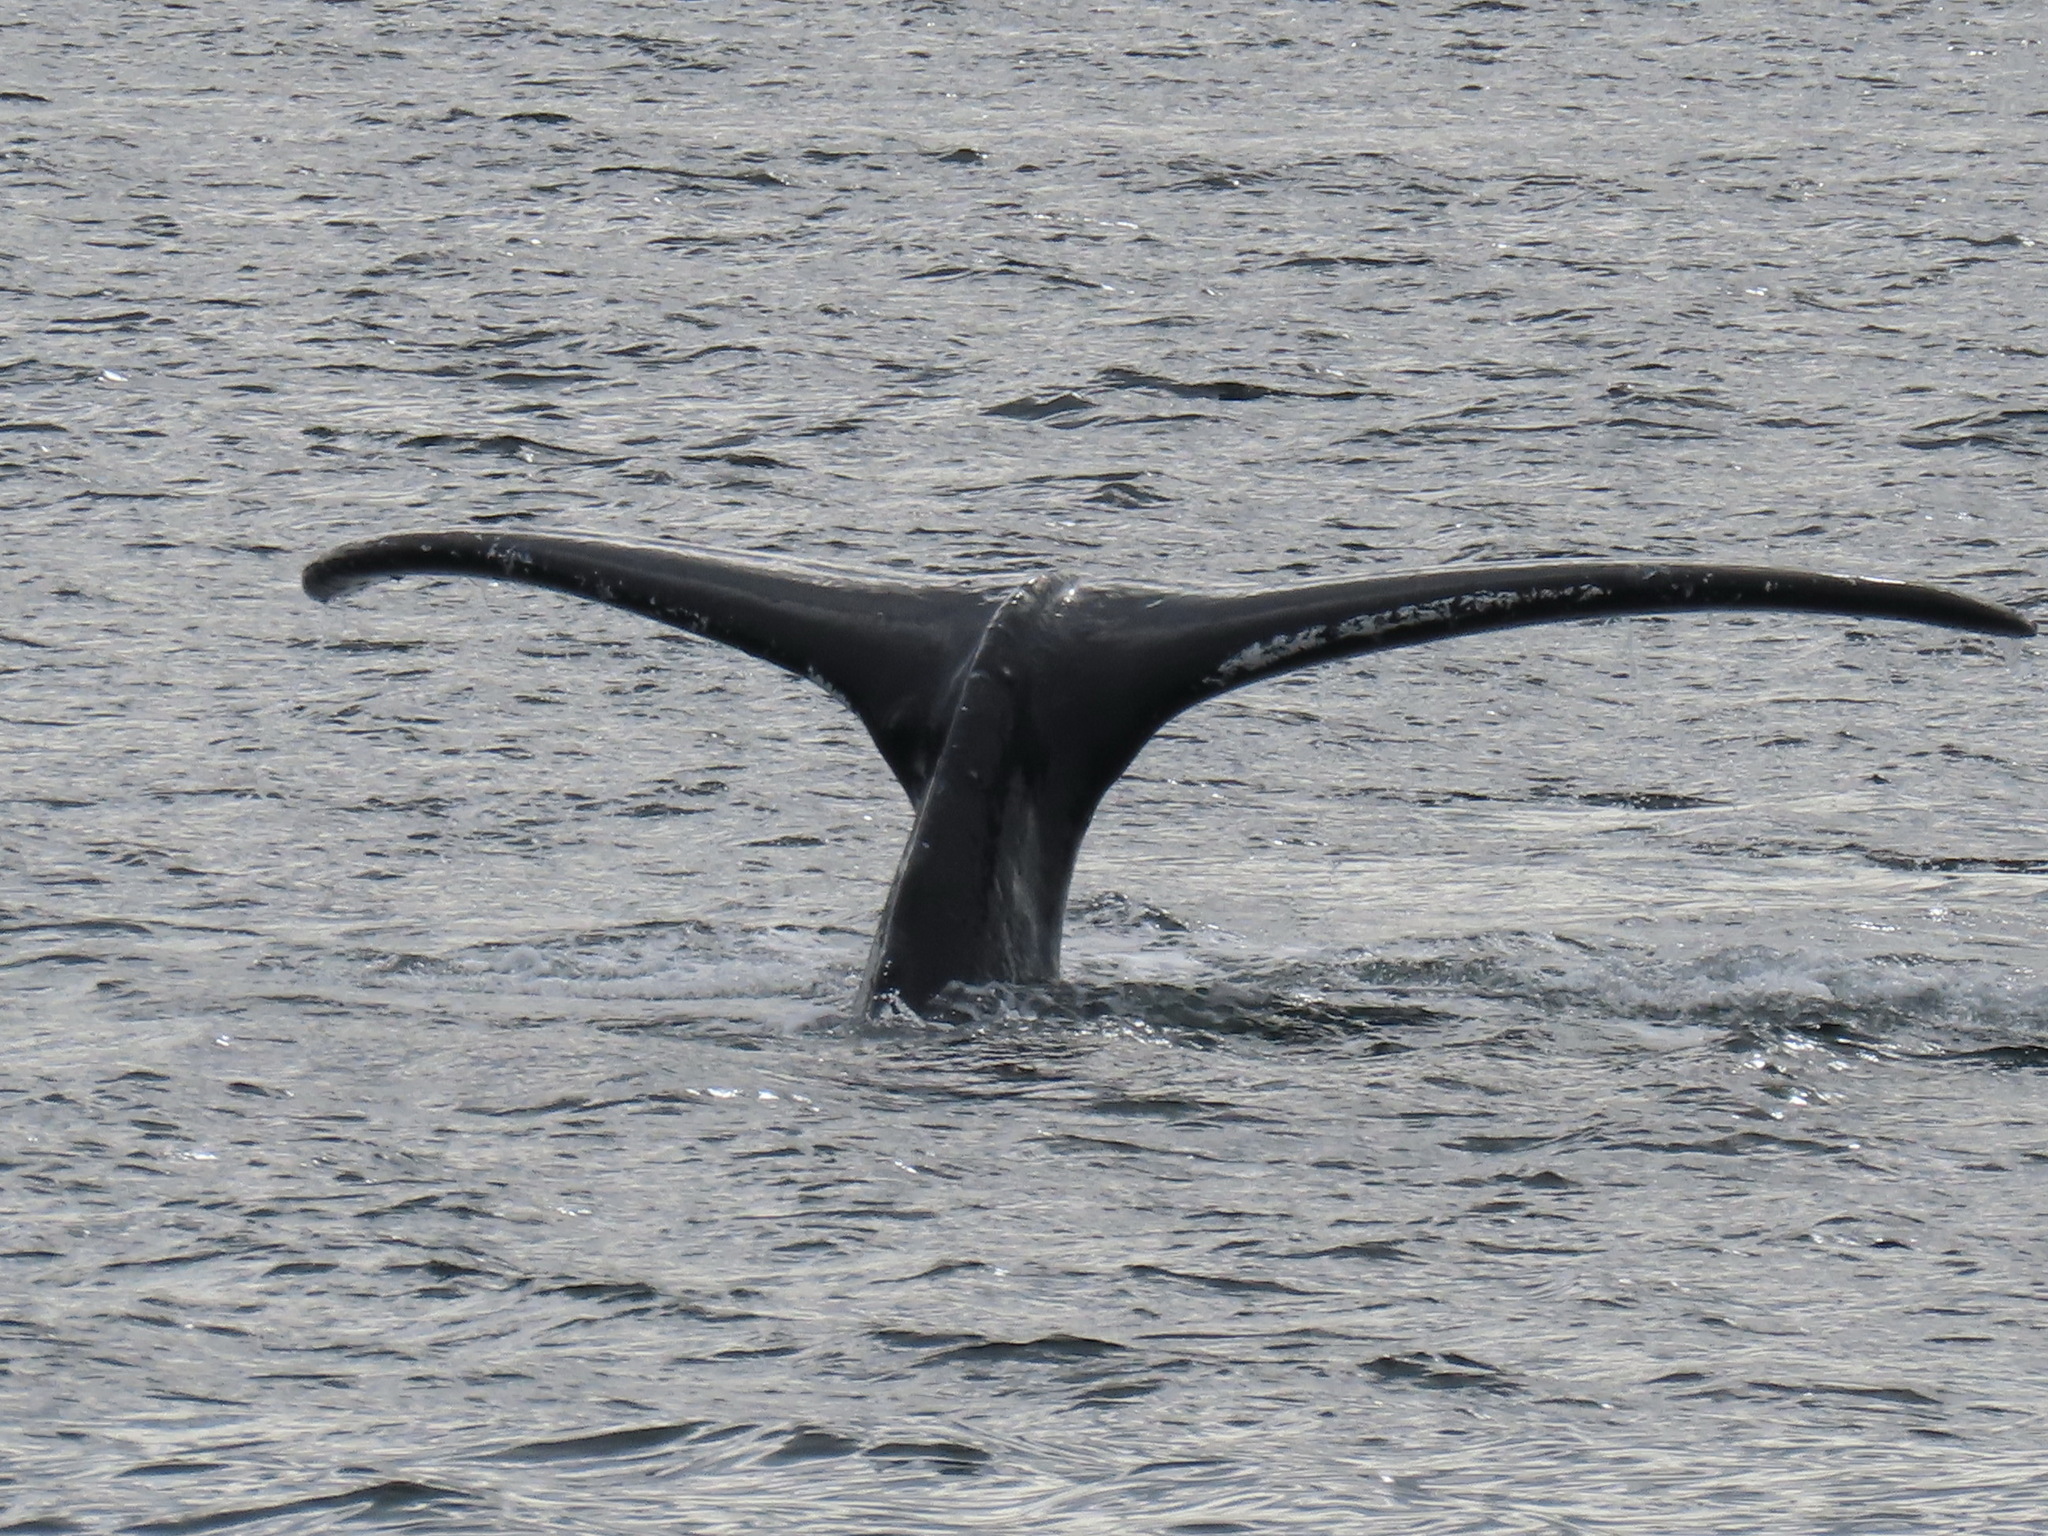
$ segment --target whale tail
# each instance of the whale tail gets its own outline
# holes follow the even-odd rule
[[[1555,561],[1414,571],[1251,592],[1202,594],[1041,578],[1023,585],[915,583],[762,560],[561,535],[455,531],[395,535],[333,549],[305,568],[304,590],[323,601],[383,577],[411,574],[477,575],[536,585],[620,607],[727,644],[821,684],[858,714],[917,813],[876,938],[859,1002],[863,1010],[890,996],[922,1010],[953,982],[1046,982],[1057,977],[1061,927],[1073,866],[1095,806],[1157,730],[1188,707],[1239,686],[1324,661],[1491,629],[1575,619],[1705,609],[1750,608],[1904,620],[1999,635],[2030,636],[2034,625],[2010,608],[1924,585],[1763,567],[1607,561]]]

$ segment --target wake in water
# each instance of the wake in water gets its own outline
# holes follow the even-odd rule
[[[1717,945],[1696,937],[1667,945],[1510,930],[1370,950],[1275,957],[1257,952],[1244,938],[1108,892],[1070,913],[1077,979],[1048,985],[955,986],[946,993],[944,1021],[888,1010],[865,1026],[846,1011],[865,943],[855,932],[656,923],[514,943],[487,943],[433,955],[359,952],[342,960],[386,978],[381,993],[412,992],[420,1006],[536,1028],[568,1020],[614,1028],[759,1029],[780,1036],[867,1034],[946,1041],[988,1032],[1092,1035],[1123,1030],[1194,1046],[1256,1040],[1305,1046],[1369,1039],[1397,1051],[1475,1029],[1539,1027],[1565,1051],[1615,1030],[1643,1040],[1717,1038],[1733,1046],[1796,1036],[1873,1056],[2028,1066],[2048,1059],[2048,980],[2032,967],[1990,959],[1893,952],[1874,942],[1860,952],[1790,951],[1745,941]]]

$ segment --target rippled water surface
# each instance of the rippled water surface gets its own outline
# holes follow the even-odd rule
[[[2034,644],[1772,614],[1571,626],[1470,638],[1264,683],[1177,720],[1107,800],[1077,876],[1063,987],[972,998],[963,1023],[849,1018],[855,982],[909,815],[856,721],[806,683],[620,613],[480,583],[408,581],[323,610],[297,592],[300,564],[335,541],[423,525],[578,529],[949,577],[1044,570],[1205,586],[1565,552],[1755,560],[1938,581],[2041,613],[2048,594],[2048,75],[2035,5],[1190,6],[709,4],[122,6],[82,0],[0,28],[0,1018],[0,1531],[983,1532],[2038,1531],[2048,1402],[2048,690]]]

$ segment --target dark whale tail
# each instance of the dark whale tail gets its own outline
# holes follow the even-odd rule
[[[1759,567],[1565,560],[1416,571],[1253,592],[1204,594],[1081,583],[1047,575],[1020,585],[914,583],[757,560],[569,536],[456,531],[391,536],[334,549],[305,568],[304,589],[322,601],[382,577],[416,573],[479,575],[537,585],[607,603],[728,644],[820,683],[855,710],[908,795],[917,815],[871,952],[860,1008],[894,997],[924,1009],[952,982],[1044,982],[1057,978],[1064,904],[1080,844],[1100,799],[1162,724],[1201,700],[1272,675],[1333,659],[1490,629],[1564,620],[1699,609],[1751,608],[1905,620],[2001,635],[2030,636],[2035,626],[2010,608],[1923,585]]]

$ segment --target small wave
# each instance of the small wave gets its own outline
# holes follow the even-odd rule
[[[615,1458],[637,1455],[695,1435],[710,1426],[711,1421],[696,1420],[680,1423],[629,1428],[554,1439],[526,1441],[491,1454],[487,1459],[498,1461],[532,1462]]]
[[[739,930],[698,922],[661,922],[524,940],[483,942],[445,951],[361,950],[347,958],[385,978],[378,991],[388,1000],[398,991],[434,995],[440,1008],[451,994],[471,999],[460,1011],[494,1016],[518,1028],[577,1021],[605,1029],[738,1026],[748,1034],[810,1028],[844,1006],[865,949],[865,937],[844,930],[790,927]]]
[[[863,1454],[869,1458],[882,1461],[926,1464],[939,1471],[968,1471],[976,1469],[992,1460],[991,1453],[978,1447],[960,1442],[940,1441],[934,1442],[888,1441],[869,1448]]]
[[[1900,439],[1902,446],[1922,451],[1961,447],[1987,447],[2034,456],[2048,453],[2048,409],[2030,408],[2002,410],[1930,422],[1909,432]]]
[[[1515,1384],[1499,1368],[1462,1354],[1418,1351],[1400,1355],[1382,1356],[1365,1363],[1364,1370],[1386,1382],[1438,1390],[1478,1390],[1489,1393],[1504,1393],[1516,1390]]]
[[[1163,393],[1180,399],[1244,402],[1278,398],[1348,401],[1369,397],[1373,392],[1360,389],[1313,390],[1229,379],[1185,381],[1119,367],[1111,367],[1100,371],[1096,380],[1102,387]]]
[[[433,433],[406,437],[398,446],[410,449],[442,449],[461,454],[483,455],[517,459],[532,462],[542,458],[583,462],[596,467],[624,462],[617,458],[605,458],[579,449],[562,446],[514,433]]]
[[[1187,982],[1065,982],[1033,986],[1010,984],[955,985],[942,992],[925,1016],[896,1014],[878,1018],[874,1027],[924,1029],[952,1027],[979,1034],[1054,1027],[1154,1034],[1199,1047],[1250,1037],[1289,1045],[1351,1037],[1432,1022],[1442,1017],[1435,1009],[1375,994],[1338,999],[1254,975]],[[1389,1052],[1408,1048],[1397,1043],[1386,1043]]]
[[[1130,1353],[1127,1346],[1095,1338],[1065,1334],[1055,1334],[1024,1341],[978,1340],[941,1350],[920,1360],[919,1365],[1010,1363],[1067,1365]]]
[[[309,1497],[135,1525],[128,1530],[147,1536],[186,1536],[290,1516],[330,1510],[348,1510],[359,1517],[380,1515],[427,1506],[477,1502],[474,1495],[455,1490],[401,1480],[391,1480],[334,1494]]]
[[[1803,954],[1749,944],[1673,958],[1623,945],[1592,946],[1552,936],[1514,933],[1404,956],[1361,957],[1340,968],[1356,987],[1423,995],[1448,1008],[1460,997],[1532,1004],[1554,1018],[1588,1016],[1635,1024],[1704,1027],[1725,1030],[1736,1047],[1784,1033],[1803,1033],[1883,1054],[2020,1066],[2048,1048],[2048,981],[2032,970],[1994,962],[1906,953]],[[1338,978],[1324,976],[1321,984],[1335,989]]]
[[[1038,421],[1079,412],[1090,412],[1098,409],[1096,403],[1071,391],[1044,396],[1023,396],[986,409],[984,415],[1031,421]]]
[[[764,1465],[785,1465],[790,1463],[848,1456],[857,1453],[861,1448],[858,1440],[814,1427],[803,1427],[792,1434],[781,1444],[761,1458]]]

